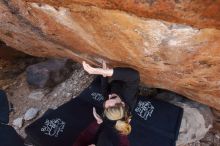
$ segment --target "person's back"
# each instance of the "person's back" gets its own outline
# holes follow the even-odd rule
[[[128,135],[131,131],[131,127],[129,123],[130,121],[130,113],[134,106],[136,102],[137,98],[138,87],[140,79],[138,71],[130,68],[123,68],[119,67],[111,69],[104,68],[92,68],[88,63],[83,62],[83,66],[86,71],[90,74],[97,74],[103,76],[102,81],[102,89],[105,100],[103,105],[104,109],[102,120],[99,116],[94,115],[98,121],[103,120],[97,143],[97,146],[118,146],[123,143],[120,141],[120,135]],[[111,81],[109,85],[107,77],[109,77]],[[124,145],[129,145],[128,143]],[[102,65],[105,66],[107,65]]]

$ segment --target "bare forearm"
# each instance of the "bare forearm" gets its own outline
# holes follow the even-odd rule
[[[113,69],[103,68],[95,68],[91,66],[87,63],[84,61],[83,60],[83,64],[82,62],[84,70],[88,72],[89,74],[93,74],[105,76],[110,77],[113,75]]]
[[[113,75],[113,69],[107,69],[97,68],[97,74],[105,76],[110,77]]]

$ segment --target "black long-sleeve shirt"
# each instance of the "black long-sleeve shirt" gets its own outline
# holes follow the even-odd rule
[[[115,93],[119,95],[122,99],[129,107],[131,109],[133,109],[137,99],[138,85],[139,85],[140,79],[138,71],[135,70],[130,68],[124,68],[118,67],[113,69],[113,74],[111,78],[110,77],[111,82],[109,84],[108,82],[108,78],[102,78],[102,91],[105,98],[108,99],[108,94],[113,93]]]
[[[137,100],[138,84],[139,86],[140,79],[138,71],[135,70],[130,68],[124,68],[118,67],[113,69],[113,74],[111,78],[110,77],[111,82],[109,84],[108,82],[108,78],[104,78],[103,76],[101,84],[103,94],[106,101],[108,98],[108,94],[113,93],[114,93],[120,96],[123,102],[124,101],[129,107],[130,111],[133,109],[135,104]],[[96,145],[99,146],[119,146],[120,142],[120,140],[118,132],[114,129],[115,121],[112,121],[105,119],[98,133],[98,140]]]

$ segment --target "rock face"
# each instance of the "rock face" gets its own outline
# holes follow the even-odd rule
[[[177,145],[180,146],[186,145],[186,144],[198,141],[205,137],[205,136],[211,127],[212,129],[213,123],[213,116],[211,111],[209,107],[186,99],[176,94],[168,92],[164,92],[159,94],[158,95],[157,93],[156,98],[158,98],[176,105],[182,107],[184,110],[183,116],[181,124],[180,131],[177,142]]]
[[[193,1],[171,0],[166,1],[160,0],[113,0],[109,1],[105,0],[65,0],[61,1],[41,0],[2,0],[0,3],[0,39],[8,45],[22,51],[32,55],[45,57],[66,57],[79,61],[84,60],[97,65],[103,58],[113,66],[130,66],[140,71],[143,83],[151,87],[167,89],[178,93],[192,99],[211,106],[220,110],[220,76],[218,75],[220,70],[220,59],[219,55],[220,51],[220,1],[206,0],[207,1],[197,0]]]

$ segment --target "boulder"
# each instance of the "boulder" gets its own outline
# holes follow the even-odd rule
[[[34,119],[37,115],[39,111],[39,109],[35,108],[31,108],[27,110],[24,116],[24,120],[26,120],[26,121]]]
[[[15,119],[12,124],[14,124],[12,125],[16,127],[14,128],[22,128],[23,124],[23,117],[22,117]]]
[[[187,99],[181,96],[171,92],[163,92],[157,95],[156,94],[156,98],[169,102],[178,106],[182,107],[184,110],[179,136],[177,142],[177,146],[181,146],[185,145],[189,143],[197,142],[203,138],[213,126],[213,115],[209,107]]]
[[[37,88],[41,88],[52,87],[60,83],[66,79],[71,75],[73,69],[72,66],[72,61],[71,61],[67,59],[50,59],[50,60],[29,66],[26,70],[27,78],[27,82],[31,85]],[[41,96],[41,92],[34,93],[37,93],[34,95],[38,96]],[[31,95],[32,97],[34,96],[32,95]]]
[[[220,68],[220,59],[219,55],[220,51],[220,1],[208,0],[205,1],[201,0],[188,1],[178,0],[111,0],[65,0],[61,1],[41,0],[2,0],[0,3],[0,39],[8,45],[31,55],[45,57],[65,57],[80,62],[84,60],[99,66],[102,59],[106,60],[111,67],[120,66],[126,66],[134,68],[140,72],[142,83],[150,87],[160,88],[170,90],[202,103],[209,105],[216,109],[220,110],[220,95],[219,84],[220,76],[218,76]]]

